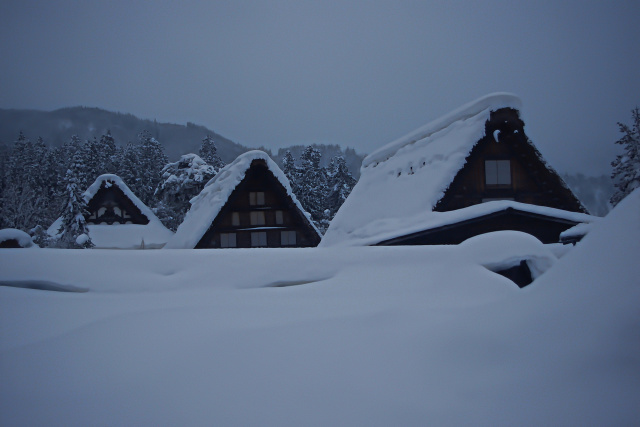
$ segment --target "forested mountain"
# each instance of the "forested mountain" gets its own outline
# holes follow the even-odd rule
[[[225,163],[231,162],[240,154],[252,149],[232,141],[203,126],[197,125],[189,122],[185,125],[158,122],[154,120],[141,119],[131,114],[112,112],[97,108],[79,107],[70,107],[49,112],[34,110],[0,109],[0,145],[12,146],[21,131],[28,140],[36,141],[39,137],[50,147],[58,147],[69,141],[72,135],[76,135],[82,140],[98,138],[109,131],[118,146],[124,146],[129,142],[135,142],[142,131],[147,131],[164,146],[167,157],[172,161],[177,161],[182,154],[197,153],[204,137],[210,134],[215,142],[218,154]],[[321,166],[327,166],[332,158],[338,155],[343,156],[350,171],[357,179],[363,156],[348,148],[344,151],[337,145],[312,145],[322,153]],[[266,148],[261,148],[272,156],[280,166],[286,151],[290,150],[295,158],[300,158],[306,146],[296,145],[291,147],[282,148],[275,153]]]
[[[210,134],[215,141],[220,157],[226,162],[232,161],[240,154],[250,149],[226,138],[205,127],[190,123],[184,125],[158,122],[154,120],[141,119],[133,115],[107,111],[98,108],[72,107],[49,112],[33,110],[0,109],[0,142],[11,146],[21,131],[29,140],[36,141],[40,136],[47,145],[58,147],[68,141],[75,134],[82,140],[98,138],[109,130],[117,145],[123,146],[130,142],[135,142],[142,131],[148,131],[154,138],[162,143],[169,159],[176,160],[183,154],[198,152],[202,139]]]

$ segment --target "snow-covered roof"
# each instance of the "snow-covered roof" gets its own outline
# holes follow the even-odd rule
[[[23,248],[40,248],[36,245],[35,245],[30,235],[23,231],[18,229],[9,228],[5,229],[0,229],[0,243],[10,240],[16,240],[19,246]]]
[[[457,223],[510,209],[522,212],[534,214],[576,222],[592,222],[598,218],[587,214],[505,200],[487,202],[447,212],[427,211],[420,212],[409,216],[393,218],[382,218],[371,222],[349,232],[336,226],[331,234],[328,230],[319,246],[334,246],[339,245],[349,246],[372,245],[393,238]],[[332,221],[330,229],[335,225]]]
[[[591,230],[596,222],[595,221],[588,223],[580,223],[566,230],[560,234],[560,240],[563,242],[574,242],[579,240],[588,234]]]
[[[265,152],[258,150],[253,150],[240,155],[231,163],[222,168],[215,177],[210,180],[200,194],[191,200],[191,207],[182,223],[178,228],[174,236],[164,248],[194,248],[226,203],[230,195],[244,178],[247,171],[254,160],[264,160],[269,170],[283,186],[297,207],[305,216],[309,224],[317,231],[309,215],[304,209],[293,193],[288,179],[279,167]]]
[[[492,112],[504,108],[521,109],[521,101],[516,95],[505,93],[494,93],[472,102],[373,152],[363,160],[360,179],[347,199],[336,215],[319,246],[374,244],[384,240],[448,223],[454,223],[468,218],[483,211],[497,211],[513,205],[517,209],[528,211],[543,209],[548,214],[574,217],[573,213],[566,212],[556,209],[526,206],[516,202],[486,204],[446,213],[431,212],[465,163],[467,157],[477,142],[485,136],[485,124]],[[580,215],[581,220],[586,220],[590,216]]]
[[[119,176],[112,174],[105,174],[98,177],[94,183],[82,195],[88,204],[104,183],[107,188],[113,185],[117,186],[149,220],[149,224],[114,224],[110,225],[100,224],[88,224],[89,235],[96,248],[121,249],[160,248],[173,236],[172,232],[164,226],[151,209],[142,202],[129,188]],[[63,218],[58,218],[49,228],[47,232],[50,236],[57,236]]]
[[[159,220],[150,208],[145,205],[129,188],[120,177],[114,174],[102,174],[95,181],[83,194],[86,203],[89,203],[104,183],[106,188],[108,188],[115,184],[134,204],[140,210],[143,215],[147,217],[150,222],[157,221],[159,222]]]

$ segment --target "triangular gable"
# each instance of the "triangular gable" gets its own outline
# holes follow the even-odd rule
[[[89,214],[86,219],[89,224],[138,224],[145,225],[154,220],[158,220],[154,213],[141,201],[117,175],[109,174],[105,174],[98,177],[95,182],[91,185],[83,195],[88,207]]]
[[[445,212],[470,206],[490,200],[514,200],[519,202],[576,212],[588,213],[584,207],[553,168],[546,163],[539,152],[527,137],[524,130],[524,122],[520,119],[518,110],[511,108],[503,108],[492,112],[485,124],[484,136],[475,143],[464,164],[434,208],[435,211]]]
[[[372,244],[403,235],[403,230],[419,231],[423,224],[441,221],[441,211],[449,211],[496,199],[512,199],[518,201],[580,212],[585,210],[555,172],[549,168],[524,133],[522,123],[518,115],[521,103],[515,95],[500,93],[486,96],[466,105],[443,117],[379,149],[364,159],[360,179],[350,195],[336,215],[321,242],[321,246]],[[504,144],[516,132],[520,148],[514,151],[525,170],[517,179],[526,181],[526,188],[543,189],[535,191],[551,194],[544,203],[530,198],[522,192],[515,197],[500,191],[494,191],[484,194],[469,184],[485,178],[485,165],[483,156],[478,171],[478,160],[467,169],[467,165],[485,145],[478,142],[496,138]],[[495,155],[491,167],[503,169],[506,153],[490,153]],[[505,114],[511,118],[509,123],[498,124]],[[473,167],[473,177],[464,180]],[[505,190],[495,184],[491,190]]]
[[[240,156],[233,162],[225,167],[208,183],[200,194],[191,201],[192,206],[173,238],[165,248],[192,248],[310,246],[316,246],[320,240],[319,233],[293,193],[288,180],[280,169],[265,152],[254,150]]]

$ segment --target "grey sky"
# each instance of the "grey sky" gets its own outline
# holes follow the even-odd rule
[[[162,121],[202,124],[241,144],[274,148],[299,143],[336,143],[368,153],[467,102],[493,91],[509,91],[521,96],[527,133],[553,166],[562,171],[607,174],[616,151],[613,143],[619,136],[616,121],[630,122],[630,110],[640,103],[640,59],[638,53],[640,1],[591,2],[587,1],[500,1],[326,1],[46,1],[4,0],[0,5],[0,108],[54,109],[74,105],[95,106]]]

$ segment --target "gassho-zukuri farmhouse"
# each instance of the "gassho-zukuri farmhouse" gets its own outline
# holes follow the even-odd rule
[[[520,114],[521,102],[514,94],[495,93],[476,100],[377,150],[364,159],[360,179],[336,215],[319,246],[400,245],[425,245],[458,244],[473,236],[494,231],[513,230],[531,234],[544,243],[558,243],[563,232],[569,231],[570,241],[580,240],[580,233],[570,234],[570,229],[598,219],[591,216],[553,168],[549,166],[526,135]]]

